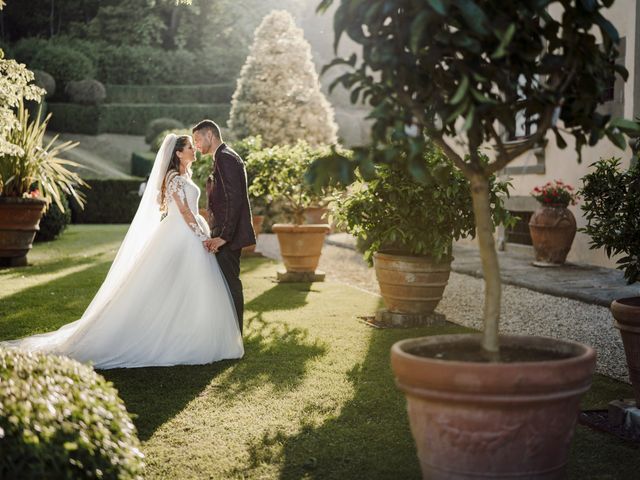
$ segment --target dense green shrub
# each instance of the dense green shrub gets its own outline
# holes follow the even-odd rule
[[[153,152],[148,151],[146,152],[133,152],[131,159],[131,174],[138,177],[146,177],[150,173],[154,163],[156,154]]]
[[[190,103],[229,103],[236,84],[230,83],[204,85],[116,85],[112,84],[106,85],[107,93],[107,102],[112,103],[154,103],[167,104]]]
[[[629,284],[640,281],[640,225],[638,214],[640,210],[640,163],[634,162],[628,169],[624,169],[619,158],[601,159],[593,164],[591,172],[582,178],[583,186],[580,193],[585,201],[581,207],[587,224],[578,230],[590,236],[590,249],[603,249],[609,258],[617,256],[616,267],[624,272],[624,277]]]
[[[114,387],[90,367],[64,357],[30,353],[14,349],[0,349],[0,461],[0,478],[26,480],[48,478],[52,479],[91,478],[114,479],[140,479],[143,471],[142,455],[135,427]]]
[[[122,179],[113,179],[99,180],[86,180],[91,189],[85,190],[86,202],[84,209],[80,209],[76,202],[71,203],[72,223],[111,224],[125,224],[131,222],[137,209],[140,199],[138,191],[141,179],[126,180]]]
[[[453,241],[465,237],[474,237],[475,228],[470,184],[461,172],[457,170],[440,149],[430,144],[423,154],[424,167],[427,174],[422,182],[415,180],[407,170],[397,165],[377,165],[375,169],[376,177],[368,182],[360,181],[354,184],[348,193],[335,201],[334,212],[340,225],[345,227],[348,232],[361,239],[356,246],[364,251],[366,261],[372,262],[373,254],[379,251],[395,252],[409,255],[428,256],[438,260],[451,257]],[[493,176],[490,180],[490,190],[493,220],[495,224],[511,224],[512,219],[504,207],[504,200],[508,195],[508,183],[498,181]]]
[[[55,239],[64,231],[71,221],[71,210],[67,198],[63,195],[61,198],[61,203],[64,208],[64,212],[59,208],[55,202],[53,201],[39,222],[39,231],[36,232],[35,241],[50,241]]]
[[[53,44],[58,46],[62,46],[66,48],[80,52],[89,58],[96,67],[98,65],[103,49],[107,46],[106,42],[94,40],[88,40],[80,38],[76,38],[69,36],[59,36],[52,40]]]
[[[157,48],[138,46],[125,47],[109,46],[102,50],[98,66],[97,78],[105,83],[120,84],[133,84],[140,85],[158,83],[165,74],[170,65],[167,52]]]
[[[49,129],[60,132],[79,133],[94,135],[101,133],[99,129],[99,106],[89,106],[67,103],[48,103],[48,108],[52,115],[49,124]]]
[[[44,70],[53,76],[59,87],[65,85],[69,82],[75,80],[82,80],[88,78],[94,78],[96,73],[95,66],[87,56],[77,51],[62,46],[50,45],[38,51],[29,66],[32,68]]]
[[[93,79],[87,79],[83,80],[68,82],[65,88],[65,94],[71,102],[84,105],[97,105],[103,102],[106,97],[106,90],[103,84],[97,80]]]
[[[14,58],[20,62],[26,64],[31,68],[35,68],[32,63],[37,54],[42,50],[48,47],[51,44],[43,38],[31,37],[21,39],[14,44],[11,50]]]
[[[56,88],[56,84],[55,80],[52,75],[42,70],[34,70],[33,72],[35,77],[34,82],[36,85],[42,88],[47,92],[45,98],[51,98],[55,94]]]
[[[172,118],[157,118],[150,121],[146,127],[145,140],[146,143],[151,145],[152,143],[160,133],[168,130],[179,129],[185,128],[181,121],[179,121]]]

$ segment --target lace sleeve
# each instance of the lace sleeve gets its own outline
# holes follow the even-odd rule
[[[176,175],[170,181],[167,187],[166,195],[174,201],[186,223],[198,238],[202,241],[206,240],[209,238],[198,224],[195,217],[188,204],[186,199],[185,186],[185,182],[184,178]]]

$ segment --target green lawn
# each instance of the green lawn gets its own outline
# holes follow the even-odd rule
[[[402,330],[373,330],[357,320],[357,315],[372,314],[380,304],[378,297],[335,283],[278,285],[272,281],[278,265],[263,259],[243,260],[243,275],[247,305],[244,359],[210,365],[106,371],[102,373],[116,385],[130,412],[134,414],[148,465],[147,478],[262,478],[405,479],[421,477],[409,430],[403,396],[395,389],[389,364],[389,347],[397,340],[413,336],[466,331],[456,325]],[[126,227],[120,226],[73,226],[56,242],[36,246],[29,257],[34,267],[0,270],[0,339],[8,339],[52,329],[80,317],[105,274]],[[640,465],[640,449],[579,425],[574,443],[570,468],[571,478],[634,478]],[[583,402],[586,409],[605,405],[610,399],[631,396],[630,386],[597,375],[594,386]]]

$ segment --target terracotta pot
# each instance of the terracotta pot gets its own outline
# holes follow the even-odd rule
[[[256,238],[257,239],[262,230],[262,225],[264,221],[264,216],[260,215],[252,215],[252,223]],[[251,253],[255,252],[256,246],[255,244],[250,246],[242,248],[242,253]]]
[[[631,297],[622,299],[614,300],[611,305],[611,310],[615,320],[614,324],[620,331],[625,351],[630,380],[633,387],[636,404],[640,409],[640,297]]]
[[[326,224],[328,221],[328,214],[329,210],[325,207],[308,207],[304,209],[304,220],[305,224]]]
[[[0,265],[9,266],[23,266],[27,264],[26,256],[32,247],[32,243],[36,233],[39,229],[39,222],[42,216],[46,204],[44,200],[32,198],[0,197]]]
[[[287,272],[315,272],[318,265],[325,237],[329,230],[329,225],[325,224],[309,225],[277,224],[272,226],[272,231],[277,234],[280,249]]]
[[[433,312],[441,299],[449,278],[452,260],[441,262],[435,262],[427,257],[419,256],[411,256],[389,253],[377,252],[374,256],[374,265],[382,296],[389,311],[404,314],[425,314]]]
[[[563,478],[572,436],[579,411],[580,396],[589,389],[596,359],[595,350],[578,343],[539,337],[521,336],[501,336],[502,353],[509,348],[561,353],[566,358],[508,363],[446,360],[417,355],[420,349],[448,352],[466,345],[479,348],[480,335],[461,334],[426,337],[404,340],[392,345],[391,362],[397,385],[406,394],[411,430],[416,443],[424,479],[484,479],[507,478],[550,479]]]
[[[565,262],[575,236],[577,227],[575,218],[571,211],[566,207],[560,206],[539,206],[532,216],[529,223],[529,227],[536,258],[535,264],[539,266],[556,266],[561,265]]]

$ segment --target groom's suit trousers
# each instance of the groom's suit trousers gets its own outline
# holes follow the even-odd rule
[[[216,255],[217,260],[223,274],[227,282],[233,301],[237,315],[240,332],[242,333],[243,327],[243,312],[244,308],[243,287],[240,278],[240,263],[241,249],[232,250],[227,246],[223,246]]]

